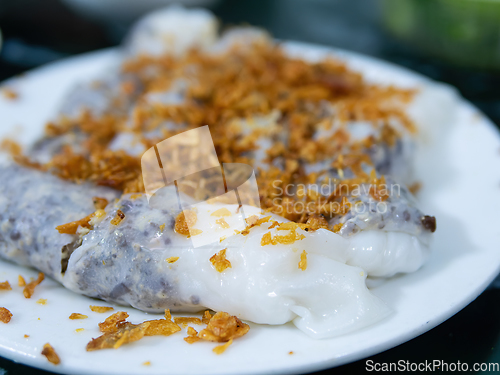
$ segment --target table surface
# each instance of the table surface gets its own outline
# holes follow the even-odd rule
[[[476,105],[498,125],[500,124],[500,73],[475,71],[451,66],[424,56],[402,44],[385,33],[380,25],[377,1],[351,0],[347,1],[333,0],[260,0],[239,0],[238,2],[227,0],[218,3],[213,10],[224,24],[235,24],[248,23],[266,28],[277,38],[305,41],[338,47],[366,54],[404,66],[437,80],[449,83],[457,87],[464,97]],[[58,0],[18,0],[14,2],[0,2],[0,25],[4,39],[4,46],[0,54],[0,81],[14,75],[60,58],[97,49],[117,45],[128,25],[106,26],[80,17],[64,7]],[[466,362],[471,366],[475,363],[500,363],[500,276],[489,288],[467,307],[445,322],[428,332],[404,344],[375,356],[330,370],[321,371],[316,374],[325,374],[335,371],[336,375],[366,372],[366,361],[371,360],[375,363],[393,363],[403,359],[415,364],[439,359],[447,363]],[[0,357],[0,375],[11,374],[51,374]],[[27,5],[32,10],[26,13]]]

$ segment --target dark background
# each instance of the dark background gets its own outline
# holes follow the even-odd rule
[[[407,67],[431,78],[449,83],[457,87],[465,98],[471,101],[499,126],[500,122],[500,64],[483,69],[465,67],[438,57],[429,55],[423,50],[397,39],[383,27],[380,2],[371,0],[221,0],[210,7],[225,25],[248,23],[266,28],[277,38],[305,41],[338,47],[377,57]],[[130,20],[113,21],[105,22],[101,19],[83,17],[58,0],[0,0],[0,26],[3,36],[3,46],[0,52],[0,81],[46,63],[68,56],[117,45],[129,26]],[[459,361],[471,364],[478,362],[500,362],[500,291],[494,284],[466,308],[444,323],[427,333],[393,349],[370,358],[375,362],[396,362],[401,359],[419,363],[439,359],[449,363]],[[3,368],[7,374],[49,374],[43,371],[37,370],[0,358],[0,375]],[[365,359],[322,373],[349,374],[365,373]],[[500,44],[484,48],[496,48],[500,51]]]

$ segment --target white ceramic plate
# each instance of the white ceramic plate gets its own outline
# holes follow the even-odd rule
[[[250,333],[236,341],[223,355],[217,356],[212,352],[213,343],[201,342],[191,345],[184,342],[185,332],[168,337],[149,337],[116,350],[105,350],[89,353],[85,351],[86,342],[99,335],[97,324],[110,314],[93,313],[89,309],[90,304],[110,305],[69,292],[52,280],[46,280],[30,300],[24,298],[19,287],[0,294],[0,306],[7,306],[15,316],[9,324],[0,324],[0,355],[25,364],[57,372],[81,374],[239,373],[295,373],[312,371],[340,365],[386,350],[424,333],[453,315],[477,297],[498,273],[500,265],[498,218],[500,210],[500,137],[493,124],[468,103],[460,100],[458,104],[458,119],[446,131],[437,146],[429,147],[419,156],[418,175],[424,185],[420,198],[424,211],[436,215],[438,224],[432,256],[428,264],[416,273],[396,277],[373,288],[373,292],[384,300],[396,313],[378,324],[351,334],[328,340],[312,340],[290,324],[282,326],[267,326],[251,325]],[[94,75],[118,58],[115,50],[84,55],[47,66],[7,82],[20,95],[17,101],[0,100],[1,135],[15,135],[24,142],[30,142],[40,134],[44,123],[55,111],[59,100],[73,83]],[[330,52],[347,60],[352,67],[363,72],[369,80],[413,87],[426,80],[422,77],[392,65],[358,55],[295,43],[289,45],[291,51],[313,59]],[[16,286],[18,273],[28,277],[37,275],[35,271],[0,261],[0,281],[7,280]],[[51,365],[40,353],[45,342],[50,342],[59,354],[63,363],[58,366]],[[155,317],[133,309],[114,307],[128,312],[132,323]],[[90,316],[85,320],[69,320],[68,316],[75,311]],[[40,298],[48,299],[45,306],[35,303]],[[142,364],[146,361],[152,361],[148,368]],[[84,332],[76,333],[76,328],[84,328]]]

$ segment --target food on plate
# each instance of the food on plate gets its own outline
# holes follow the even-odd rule
[[[4,307],[0,307],[0,321],[4,323],[9,323],[13,315],[8,309]]]
[[[27,284],[25,286],[23,290],[23,294],[25,298],[31,298],[35,290],[36,286],[37,286],[43,281],[45,276],[41,271],[38,275],[37,279],[31,281]]]
[[[203,340],[219,342],[228,342],[244,335],[249,331],[249,326],[234,316],[231,316],[227,313],[223,312],[219,312],[212,316],[206,328],[201,331],[198,335]]]
[[[48,275],[61,282],[65,263],[71,252],[81,242],[80,234],[62,234],[54,228],[60,225],[80,219],[95,211],[92,200],[93,196],[107,197],[111,202],[119,193],[107,188],[93,186],[89,184],[74,184],[47,173],[14,165],[9,165],[1,167],[3,193],[0,199],[1,231],[0,253],[3,258],[12,260],[19,264],[33,266]],[[25,296],[31,296],[35,284],[27,284]]]
[[[216,311],[226,311],[241,318],[260,323],[282,324],[293,319],[295,323],[314,327],[312,334],[325,335],[328,329],[338,332],[347,331],[354,326],[368,325],[388,313],[388,309],[365,287],[365,275],[360,268],[345,265],[337,255],[329,253],[329,246],[346,247],[344,238],[329,232],[316,231],[306,238],[291,245],[281,244],[261,246],[261,241],[266,232],[283,237],[291,230],[267,229],[274,224],[270,221],[250,229],[247,235],[236,235],[210,245],[194,248],[190,239],[174,231],[174,223],[178,213],[178,207],[168,207],[168,195],[162,200],[167,206],[160,208],[150,208],[145,194],[132,200],[129,193],[107,208],[106,214],[84,238],[82,244],[71,254],[62,284],[72,290],[89,296],[133,306],[145,311],[158,312],[169,306],[172,311],[196,312],[208,307]],[[209,259],[226,248],[225,257],[232,266],[219,272]],[[217,219],[209,213],[220,210],[220,205],[207,203],[199,209],[207,213],[201,219]],[[293,247],[308,248],[307,271],[298,268],[301,252]],[[112,224],[119,208],[126,216],[119,225]],[[285,221],[282,217],[272,214],[273,219],[278,222]],[[302,306],[319,305],[315,312]],[[227,206],[234,216],[238,206]],[[304,236],[309,233],[299,228],[295,232]],[[174,263],[167,262],[172,256],[180,258]],[[159,229],[166,222],[164,230]],[[330,297],[326,302],[324,296]]]
[[[173,322],[169,309],[165,310],[164,319],[151,320],[138,324],[133,324],[125,320],[128,318],[128,313],[121,311],[111,315],[103,322],[99,324],[99,328],[104,334],[97,338],[90,341],[87,346],[87,351],[91,351],[111,348],[116,349],[125,344],[139,340],[146,336],[150,336],[161,335],[168,336],[181,330],[179,323],[183,325],[190,323],[200,324],[204,323],[208,326],[198,333],[195,329],[189,326],[187,330],[188,336],[184,338],[186,342],[191,344],[197,341],[202,340],[217,342],[225,342],[229,345],[214,348],[214,352],[218,354],[222,354],[228,346],[232,343],[234,339],[244,336],[249,330],[249,326],[236,317],[224,312],[219,312],[212,316],[209,311],[205,311],[203,321],[198,318],[192,317],[176,317]]]
[[[198,324],[202,324],[202,320],[200,318],[194,317],[176,317],[175,319],[174,317],[174,322],[183,326],[184,327],[188,327],[186,326],[190,323],[200,325]]]
[[[2,94],[3,92],[4,97],[10,100],[16,100],[18,97],[19,96],[18,93],[11,88],[7,88],[9,87],[2,89]]]
[[[227,342],[227,343],[217,346],[214,349],[213,347],[213,352],[219,355],[225,352],[225,351],[233,342],[233,340],[232,339]]]
[[[103,323],[99,323],[100,331],[105,333],[103,335],[90,341],[87,346],[87,351],[111,348],[116,349],[122,345],[142,339],[145,336],[163,335],[167,336],[182,330],[179,326],[171,320],[170,312],[166,309],[164,319],[146,321],[140,324],[133,324],[126,321],[128,314],[120,311],[108,317]]]
[[[151,312],[197,312],[209,308],[219,313],[203,317],[208,326],[198,333],[190,326],[186,342],[202,339],[228,343],[249,331],[243,320],[265,324],[283,324],[290,321],[314,339],[339,335],[373,324],[390,314],[390,309],[366,287],[366,277],[391,277],[397,273],[417,271],[426,261],[437,219],[421,210],[407,186],[416,182],[411,168],[419,142],[418,133],[426,123],[435,123],[440,111],[429,98],[445,97],[440,88],[430,83],[418,88],[399,88],[372,83],[331,56],[311,62],[274,42],[265,32],[252,28],[236,28],[217,36],[216,18],[208,12],[173,7],[148,15],[134,27],[119,53],[119,61],[94,80],[90,77],[65,96],[57,118],[47,124],[45,134],[24,153],[15,152],[15,164],[0,167],[4,194],[0,199],[0,257],[37,268],[74,292]],[[195,180],[187,178],[157,190],[152,197],[146,191],[140,157],[165,139],[207,125],[221,165],[242,163],[254,166],[261,210],[246,204],[229,204],[215,198],[227,192],[210,174]],[[88,344],[87,350],[117,347],[149,335],[174,333],[183,320],[160,319],[136,325],[125,321],[127,313],[117,311],[100,326],[104,334]],[[195,238],[208,228],[217,235],[216,241],[195,247]],[[191,204],[189,211],[178,206],[177,188],[183,201]],[[245,211],[246,229],[233,229]],[[105,312],[104,307],[91,306],[92,311]]]
[[[94,312],[103,313],[108,312],[114,310],[114,308],[113,307],[101,306],[97,306],[91,305],[90,308],[90,310]]]
[[[183,339],[190,344],[192,344],[195,342],[199,341],[201,339],[198,337],[198,333],[193,327],[189,327],[188,326],[187,331],[188,336]]]
[[[61,362],[59,357],[54,348],[48,343],[44,344],[43,349],[41,353],[43,355],[47,358],[48,361],[55,365],[57,365]]]
[[[83,314],[77,313],[72,313],[69,317],[69,319],[73,320],[82,319],[87,319],[88,317],[88,316]]]

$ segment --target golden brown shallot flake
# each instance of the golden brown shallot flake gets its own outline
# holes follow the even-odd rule
[[[30,336],[26,334],[25,333],[23,337],[25,338],[29,338]]]
[[[118,327],[115,326],[115,330],[107,332],[97,338],[91,340],[87,345],[86,350],[91,351],[103,349],[109,349],[111,348],[116,349],[125,344],[133,342],[142,339],[149,325],[144,323],[139,325],[131,324],[133,323],[124,322]]]
[[[202,318],[202,322],[205,324],[208,324],[210,320],[212,317],[212,316],[209,311],[210,310],[205,310]]]
[[[222,250],[215,254],[210,258],[210,261],[217,271],[221,273],[228,268],[232,268],[230,261],[226,259],[226,250],[228,249],[222,249]]]
[[[90,220],[95,216],[95,212],[82,219],[64,224],[60,225],[55,228],[59,233],[64,234],[76,234],[78,227],[87,228],[91,229]]]
[[[338,233],[341,229],[343,226],[343,224],[341,223],[337,223],[339,224],[335,224],[333,228],[333,232],[336,233]]]
[[[248,226],[250,226],[256,223],[259,219],[260,218],[256,215],[253,215],[245,219],[246,222]]]
[[[280,223],[276,229],[276,230],[280,231],[287,230],[290,232],[286,235],[278,235],[278,234],[273,237],[270,232],[265,233],[261,239],[261,246],[270,245],[275,245],[282,244],[287,245],[292,244],[296,242],[305,238],[305,235],[298,233],[296,229],[303,229],[305,224],[300,224],[292,222],[287,222],[285,223]]]
[[[120,210],[117,210],[115,217],[111,220],[111,224],[116,226],[117,225],[125,218],[125,214]]]
[[[277,221],[273,221],[271,225],[268,229],[270,229],[274,228],[279,225],[279,222]]]
[[[151,364],[151,362],[150,361],[146,361],[141,364],[144,366],[150,366]]]
[[[264,245],[272,244],[272,237],[271,232],[268,232],[264,234],[261,240],[261,246],[266,246]]]
[[[278,231],[288,230],[292,230],[303,229],[307,228],[307,224],[300,224],[293,222],[282,222],[284,223],[280,223],[277,228]]]
[[[149,336],[162,335],[167,336],[180,331],[182,329],[178,325],[170,320],[166,319],[160,319],[154,320],[147,321],[141,324],[148,324],[147,328],[145,332],[145,336]]]
[[[111,348],[117,349],[124,344],[136,341],[141,339],[145,336],[163,335],[167,336],[182,330],[178,325],[171,321],[170,310],[165,310],[165,319],[152,320],[137,324],[133,324],[124,320],[129,316],[124,312],[118,312],[107,318],[105,322],[99,324],[99,328],[104,334],[97,338],[90,341],[87,345],[87,351]]]
[[[113,307],[101,306],[90,305],[89,307],[91,311],[99,313],[103,313],[114,310],[114,308]]]
[[[76,331],[74,332],[79,333],[84,331],[84,328],[78,328],[74,330]]]
[[[315,231],[319,229],[328,229],[328,223],[324,216],[314,214],[309,217],[306,223],[311,231]]]
[[[30,282],[24,287],[23,293],[25,298],[31,298],[34,292],[36,286],[40,284],[44,279],[45,278],[43,273],[39,272],[38,275],[37,279]]]
[[[22,156],[22,147],[17,141],[10,139],[3,139],[0,143],[0,150],[4,151],[5,152],[14,157],[18,157]]]
[[[226,229],[230,228],[230,225],[226,222],[224,218],[221,218],[216,220],[216,224],[220,225],[221,228]]]
[[[36,303],[41,305],[45,305],[47,303],[47,299],[41,299],[41,298],[37,300]]]
[[[166,320],[172,320],[170,309],[165,309],[164,316]]]
[[[26,283],[24,277],[22,275],[18,275],[18,286],[22,287],[26,286]]]
[[[243,336],[249,331],[250,327],[235,316],[232,316],[225,312],[217,312],[210,320],[206,329],[201,330],[198,336],[204,340],[216,342],[225,342]]]
[[[4,291],[11,290],[12,290],[12,288],[9,282],[10,281],[3,281],[5,282],[0,282],[0,290],[6,290]]]
[[[259,219],[256,215],[253,215],[247,219],[248,226],[242,231],[241,230],[241,234],[246,236],[249,232],[251,228],[255,227],[267,222],[271,219],[271,216],[267,216]]]
[[[199,229],[195,228],[191,228],[190,230],[190,234],[186,237],[188,238],[201,234],[203,231]]]
[[[3,307],[0,307],[0,321],[4,323],[9,323],[13,315],[9,310]]]
[[[419,191],[420,191],[422,187],[422,183],[420,182],[414,182],[414,183],[408,186],[408,190],[414,195],[417,195]]]
[[[211,216],[222,217],[227,217],[232,215],[230,211],[225,207],[223,207],[211,213]]]
[[[169,263],[174,263],[180,258],[178,257],[170,257],[166,259],[166,262]]]
[[[61,362],[59,357],[52,346],[48,343],[44,344],[43,349],[41,353],[43,355],[47,358],[48,361],[55,365],[57,365]]]
[[[307,267],[307,253],[304,249],[300,256],[300,260],[298,264],[298,268],[302,270],[303,271],[305,271]]]
[[[186,327],[189,323],[196,324],[202,324],[202,320],[200,318],[194,317],[176,317],[175,316],[174,321],[176,324],[180,324],[184,327]]]
[[[93,197],[93,204],[96,210],[104,209],[108,204],[109,203],[107,199],[105,198],[97,197]]]
[[[213,348],[213,352],[218,355],[219,355],[225,352],[226,349],[233,343],[233,339],[230,339],[229,341],[224,344],[216,346],[217,347]]]
[[[69,317],[69,319],[73,320],[86,319],[88,318],[88,316],[83,314],[77,313],[72,313]]]
[[[114,332],[117,330],[117,326],[121,323],[125,321],[129,315],[128,314],[128,313],[121,311],[119,311],[106,318],[104,322],[98,324],[101,332]]]
[[[198,333],[194,328],[190,327],[188,327],[187,332],[188,336],[183,339],[188,343],[191,344],[198,341],[201,339],[197,336],[198,334]]]
[[[191,210],[184,210],[183,212],[179,213],[177,217],[176,217],[174,229],[177,233],[188,236],[190,235],[190,228],[193,228],[197,221],[197,216],[195,211]]]

